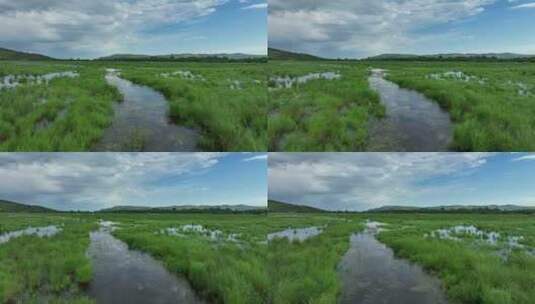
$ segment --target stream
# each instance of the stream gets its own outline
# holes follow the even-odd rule
[[[199,140],[199,134],[194,130],[176,125],[169,120],[169,107],[168,102],[162,94],[146,86],[137,85],[120,77],[119,71],[112,69],[107,69],[106,79],[109,84],[117,88],[123,97],[123,101],[114,105],[115,116],[111,126],[106,129],[100,141],[93,147],[93,151],[128,151],[151,152],[192,152],[197,150],[197,144]]]
[[[440,280],[425,273],[420,266],[395,257],[391,249],[378,241],[375,237],[380,230],[381,224],[376,222],[367,222],[367,228],[362,232],[351,236],[349,249],[338,266],[338,270],[342,281],[342,292],[339,303],[366,304],[380,303],[385,304],[442,304],[447,303]]]
[[[196,294],[187,281],[168,272],[161,263],[153,259],[150,255],[134,250],[130,250],[126,244],[111,235],[112,226],[102,224],[100,230],[92,232],[90,236],[91,242],[88,253],[93,265],[93,279],[88,287],[88,294],[99,303],[124,303],[133,304],[156,303],[160,304],[173,303],[186,303],[190,304],[204,303]]]
[[[419,92],[401,88],[396,84],[385,79],[385,70],[373,69],[369,81],[371,88],[378,92],[382,103],[386,109],[386,117],[382,119],[375,119],[371,121],[368,151],[388,151],[411,152],[448,151],[449,145],[452,139],[452,125],[449,114],[445,111],[435,102],[429,99]]]

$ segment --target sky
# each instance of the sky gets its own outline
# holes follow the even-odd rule
[[[267,155],[263,153],[32,153],[0,153],[0,199],[64,210],[92,211],[120,205],[151,206],[244,204],[265,207],[267,203]]]
[[[268,180],[269,184],[268,197],[275,200],[311,206],[329,210],[361,211],[388,205],[398,205],[420,207],[426,207],[444,205],[469,205],[512,204],[530,206],[535,206],[535,154],[508,153],[326,153],[270,153],[268,163]]]
[[[535,26],[535,0],[348,0],[334,0],[330,1],[314,0],[269,0],[269,15],[268,20],[269,46],[287,50],[308,53],[329,58],[362,58],[387,53],[434,54],[441,53],[474,53],[511,52],[525,54],[535,54],[535,36],[532,31]]]
[[[267,3],[263,0],[66,0],[0,0],[0,47],[43,54],[57,58],[94,58],[119,53],[129,53],[155,55],[177,53],[230,53],[267,54]]]

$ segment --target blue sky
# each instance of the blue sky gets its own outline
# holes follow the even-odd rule
[[[40,53],[59,58],[93,58],[117,53],[158,54],[181,53],[232,53],[267,54],[267,3],[263,0],[196,0],[186,1],[164,0],[49,0],[45,1],[35,0],[16,1],[8,0],[0,0],[0,47]]]
[[[267,196],[267,155],[260,153],[1,153],[0,158],[0,199],[39,205],[62,210],[95,210],[120,205],[154,206],[243,204],[257,206],[266,206]]]
[[[535,206],[535,154],[508,153],[327,153],[269,153],[269,198],[304,204],[334,210],[363,210],[388,205],[398,205],[417,206],[509,204]]]
[[[298,0],[291,1],[277,0],[269,0],[269,46],[314,54],[326,57],[366,57],[386,53],[408,53],[421,54],[461,52],[466,53],[511,52],[526,54],[535,54],[535,37],[532,30],[535,26],[535,0],[378,0],[374,1],[360,0],[336,0],[332,1]]]

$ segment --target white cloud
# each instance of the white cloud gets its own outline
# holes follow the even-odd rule
[[[268,156],[267,154],[261,154],[263,155],[258,155],[247,158],[242,161],[248,162],[249,161],[261,160],[265,160],[269,157]]]
[[[296,0],[292,1],[280,0],[269,0],[269,38],[270,46],[311,52],[321,54],[354,54],[370,55],[386,52],[394,52],[412,44],[414,39],[422,39],[423,33],[415,37],[412,32],[432,26],[456,21],[479,14],[488,6],[497,0],[378,0],[374,1],[362,0],[346,0],[324,1]]]
[[[434,176],[457,174],[467,174],[473,169],[485,164],[488,154],[472,153],[294,153],[270,153],[268,174],[269,184],[269,197],[273,199],[279,199],[292,202],[305,203],[328,209],[340,209],[359,210],[393,204],[402,204],[411,199],[417,194],[427,190],[414,186],[414,184]],[[444,193],[452,189],[440,189]]]
[[[530,160],[535,160],[535,154],[530,154],[526,155],[513,159],[513,161],[517,161]]]
[[[256,9],[267,9],[268,5],[267,3],[260,3],[256,4],[252,4],[244,7],[241,8],[245,10]]]
[[[124,46],[133,44],[144,39],[139,32],[148,31],[157,27],[188,21],[214,13],[217,7],[229,0],[118,0],[113,1],[103,0],[72,0],[68,1],[52,0],[43,1],[33,0],[18,1],[6,0],[0,0],[0,41],[8,45],[17,46],[22,49],[40,50],[44,52],[49,52],[59,49],[64,49],[68,52],[102,55],[123,50]]]
[[[535,2],[531,2],[533,3],[528,3],[517,5],[510,8],[515,9],[527,9],[525,8],[529,9],[532,8],[530,9],[535,9]]]
[[[159,203],[154,201],[156,197],[153,193],[154,189],[160,187],[159,180],[181,176],[199,174],[216,165],[224,153],[21,153],[5,153],[0,155],[0,199],[10,199],[22,202],[48,204],[61,209],[97,209],[141,200],[147,203]],[[178,190],[183,185],[174,185]],[[177,198],[172,201],[178,203]]]

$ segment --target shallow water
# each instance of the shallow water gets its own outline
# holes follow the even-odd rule
[[[330,80],[337,79],[341,78],[341,75],[335,72],[323,72],[321,73],[312,73],[297,77],[283,76],[285,77],[271,77],[270,82],[274,84],[276,88],[283,88],[287,89],[291,88],[295,85],[304,84],[311,80],[321,79]]]
[[[268,234],[267,237],[268,241],[278,238],[287,238],[290,242],[297,241],[301,242],[307,239],[318,235],[322,233],[323,229],[319,227],[308,227],[306,228],[297,228],[299,229],[290,228],[279,232],[273,233]]]
[[[160,233],[176,236],[185,237],[187,233],[192,233],[201,235],[206,237],[214,241],[226,241],[239,242],[238,237],[239,239],[239,234],[232,233],[228,234],[223,233],[221,230],[212,230],[208,229],[201,225],[192,224],[188,224],[177,228],[175,227],[171,227],[160,231]]]
[[[39,227],[29,227],[25,229],[21,230],[13,231],[2,234],[0,234],[0,244],[6,243],[12,239],[17,238],[23,236],[28,236],[33,235],[39,237],[52,237],[63,230],[54,225]]]
[[[477,82],[477,83],[482,85],[486,84],[486,79],[483,79],[476,76],[465,74],[464,72],[460,71],[447,71],[449,72],[439,73],[435,73],[427,75],[426,74],[426,78],[436,80],[454,80],[466,82]]]
[[[483,231],[472,225],[458,225],[445,229],[437,229],[429,234],[425,234],[424,237],[429,237],[457,241],[462,241],[463,239],[472,238],[476,241],[487,245],[497,247],[497,254],[506,260],[513,249],[522,249],[528,254],[532,255],[535,253],[535,249],[524,245],[519,242],[525,239],[523,236],[518,236],[510,235],[504,236],[495,231]]]
[[[14,88],[20,85],[27,84],[33,85],[34,84],[46,84],[55,78],[64,77],[74,78],[79,76],[78,72],[70,71],[66,71],[64,72],[57,72],[40,75],[8,75],[1,78],[0,85],[0,90],[5,88],[7,89]]]
[[[200,135],[194,130],[173,124],[168,118],[169,104],[163,95],[149,87],[136,85],[127,80],[120,78],[116,70],[109,69],[106,78],[109,84],[116,87],[123,96],[123,101],[115,105],[115,116],[112,124],[104,133],[100,141],[94,146],[93,151],[136,151],[151,152],[196,151]]]
[[[167,77],[180,76],[182,79],[193,80],[205,81],[206,79],[201,75],[194,74],[190,71],[186,70],[180,70],[173,72],[169,73],[165,73],[159,74],[163,77]]]
[[[396,84],[383,78],[385,74],[385,70],[374,69],[369,80],[370,86],[379,93],[381,101],[386,108],[386,118],[372,121],[370,125],[369,151],[447,151],[452,138],[452,124],[448,113],[440,108],[439,104],[427,98],[422,94],[415,91],[401,88]]]
[[[187,280],[173,275],[166,270],[161,263],[153,259],[150,255],[137,251],[129,250],[127,245],[110,234],[110,226],[91,233],[91,242],[88,253],[93,265],[93,279],[88,287],[88,294],[95,299],[97,303],[126,303],[130,304],[159,303],[205,303],[197,297]]]
[[[342,292],[339,303],[366,304],[382,303],[387,304],[438,304],[447,303],[440,280],[426,274],[420,266],[395,257],[392,250],[378,241],[375,236],[382,226],[375,222],[371,222],[363,233],[353,234],[350,238],[350,247],[337,268],[342,281]]]

